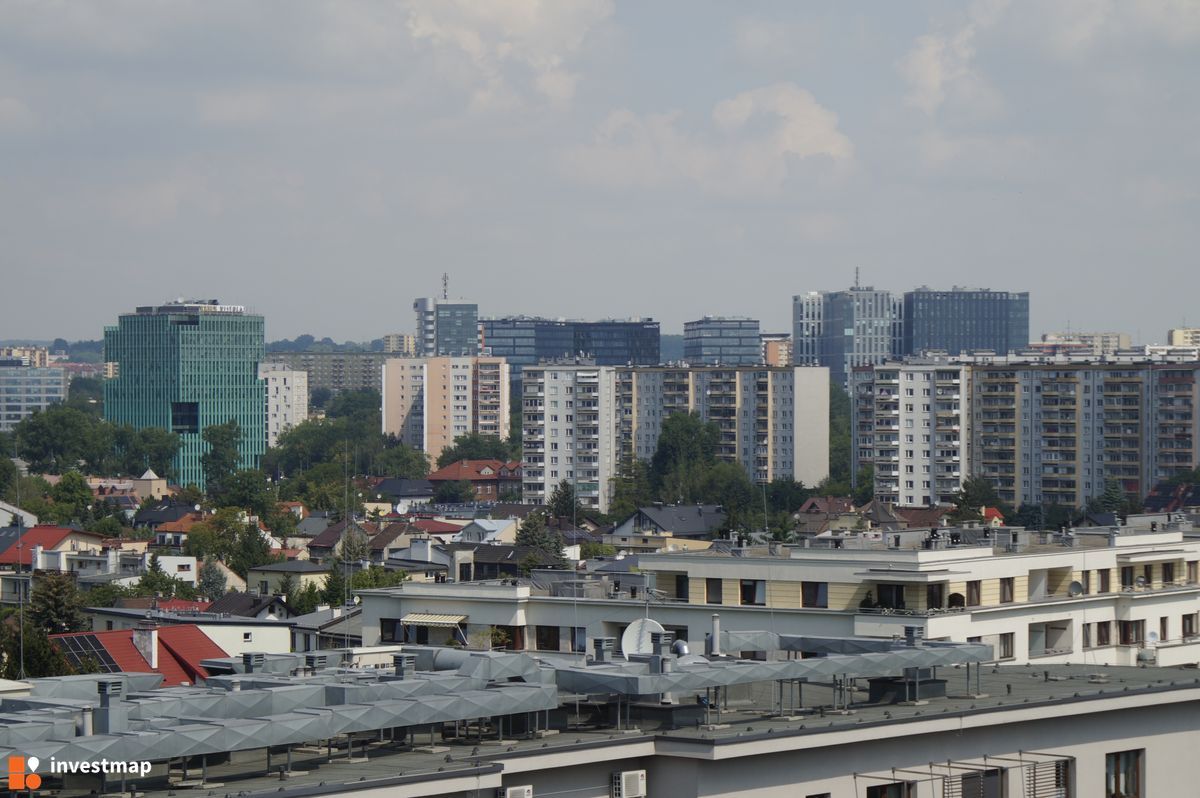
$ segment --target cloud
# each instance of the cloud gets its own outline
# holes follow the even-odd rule
[[[544,98],[555,103],[567,103],[573,98],[578,76],[567,67],[568,62],[580,51],[589,32],[613,14],[612,0],[491,0],[482,4],[471,0],[410,0],[407,27],[413,38],[430,44],[439,54],[462,60],[467,66],[473,86],[473,104],[480,107],[506,106],[518,103],[525,82]]]
[[[853,161],[854,149],[850,139],[838,129],[838,116],[819,104],[810,93],[788,82],[744,92],[718,103],[712,111],[712,129],[697,134],[683,129],[680,113],[639,115],[625,109],[611,113],[598,129],[591,144],[566,151],[559,160],[567,173],[583,182],[613,188],[653,188],[676,184],[691,184],[718,195],[744,196],[778,191],[801,160],[822,159],[843,165]]]
[[[1007,0],[992,0],[973,5],[968,13],[968,20],[956,29],[948,32],[934,32],[919,37],[910,51],[899,64],[899,71],[909,84],[910,90],[906,98],[908,103],[930,115],[938,111],[951,93],[964,100],[977,102],[982,106],[995,107],[996,95],[973,67],[976,51],[976,39],[979,33],[995,24],[1007,5]]]
[[[734,50],[740,58],[749,63],[766,65],[791,63],[811,55],[821,44],[819,26],[813,23],[797,21],[769,20],[756,17],[748,17],[737,20],[734,29]]]

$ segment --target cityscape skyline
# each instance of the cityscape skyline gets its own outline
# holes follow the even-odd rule
[[[95,338],[131,290],[155,302],[178,296],[233,296],[269,319],[270,339],[311,332],[354,341],[407,327],[410,298],[439,294],[441,274],[451,273],[450,296],[484,301],[481,312],[583,318],[653,316],[669,331],[705,314],[759,317],[766,330],[786,330],[789,306],[772,295],[847,288],[859,267],[863,284],[893,290],[971,285],[1030,292],[1033,330],[1126,328],[1141,343],[1158,342],[1166,327],[1198,323],[1188,301],[1198,282],[1186,254],[1197,249],[1196,61],[1200,11],[1186,4],[1096,2],[1080,13],[1050,4],[980,3],[967,8],[936,2],[859,11],[842,5],[746,9],[710,4],[620,5],[599,0],[538,6],[516,1],[499,5],[427,3],[299,5],[283,27],[268,11],[206,3],[175,10],[130,4],[105,10],[11,3],[0,9],[0,172],[4,179],[5,277],[17,283],[22,302],[10,304],[0,337]]]

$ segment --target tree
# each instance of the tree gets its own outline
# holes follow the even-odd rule
[[[75,470],[71,470],[62,475],[61,479],[51,490],[51,498],[54,503],[53,513],[58,523],[65,523],[75,520],[83,520],[87,516],[89,507],[93,501],[93,494],[82,474]]]
[[[379,429],[382,425],[381,418],[382,398],[378,390],[367,388],[365,389],[346,390],[335,395],[326,407],[326,417],[331,419],[344,418],[365,418],[374,423],[375,429]]]
[[[246,578],[249,569],[269,563],[282,560],[284,556],[272,554],[269,542],[255,523],[249,522],[242,524],[235,537],[233,549],[228,562],[230,568],[242,578]]]
[[[196,595],[196,590],[186,583],[165,573],[162,567],[157,554],[152,554],[145,573],[133,587],[132,592],[135,596],[152,597],[194,599]]]
[[[651,485],[660,491],[672,489],[678,490],[693,483],[704,468],[715,461],[715,455],[721,432],[715,423],[703,421],[696,413],[677,412],[670,415],[663,422],[656,450],[651,460],[650,471]]]
[[[830,382],[829,411],[829,481],[834,484],[848,485],[851,477],[851,403],[849,395],[841,386]],[[838,491],[833,494],[824,495],[843,495],[849,491]]]
[[[442,481],[438,483],[434,498],[436,504],[448,504],[467,503],[475,501],[475,490],[471,482],[467,480],[459,480],[455,481]]]
[[[21,421],[14,429],[19,455],[28,462],[32,472],[59,474],[83,464],[89,472],[104,471],[103,464],[111,449],[113,431],[111,426],[75,408],[59,404],[34,413]]]
[[[66,405],[100,419],[103,414],[103,382],[102,378],[76,377],[69,382]]]
[[[426,454],[404,444],[393,436],[387,436],[384,441],[384,449],[373,461],[371,471],[372,475],[396,478],[421,479],[429,474],[429,460]]]
[[[616,554],[618,550],[614,546],[607,544],[591,542],[586,542],[581,545],[581,559],[589,559],[606,556],[612,556]]]
[[[230,478],[237,469],[240,458],[239,449],[241,438],[241,429],[235,418],[224,423],[205,427],[201,436],[208,449],[201,457],[201,466],[209,493],[220,493],[224,481]]]
[[[981,520],[983,507],[997,507],[999,503],[999,498],[991,482],[985,478],[976,476],[965,479],[962,488],[955,497],[955,509],[949,516],[950,522],[956,524],[969,520]]]
[[[310,613],[316,611],[317,607],[321,602],[322,598],[321,593],[314,583],[308,582],[305,587],[296,592],[289,604],[296,613],[301,615]]]
[[[1089,503],[1089,511],[1096,512],[1116,513],[1122,510],[1126,503],[1126,496],[1118,481],[1110,479],[1105,481],[1103,494]]]
[[[564,479],[555,486],[547,503],[547,508],[551,517],[562,518],[574,518],[583,510],[577,499],[574,487],[568,480]]]
[[[0,496],[7,496],[9,491],[15,484],[19,476],[19,472],[9,456],[0,450]]]
[[[0,677],[13,680],[54,676],[71,675],[74,671],[61,652],[48,639],[47,630],[27,621],[24,628],[23,643],[16,616],[9,616],[0,625],[0,649],[3,653],[3,666],[0,670]],[[24,664],[24,673],[20,672],[22,660]]]
[[[150,427],[138,429],[125,425],[116,428],[113,446],[114,472],[138,477],[148,469],[153,470],[160,478],[171,479],[174,475],[174,460],[182,443],[179,435],[158,427]]]
[[[104,583],[90,588],[81,595],[81,602],[88,607],[115,607],[119,599],[131,596],[132,592],[129,588],[113,583]]]
[[[357,524],[349,523],[343,532],[339,541],[338,558],[345,562],[356,563],[369,558],[369,540],[361,528]]]
[[[467,460],[491,459],[505,461],[516,459],[509,443],[494,436],[483,435],[479,433],[469,433],[455,438],[453,445],[445,449],[437,461],[437,467],[442,468],[456,462]]]
[[[31,622],[45,633],[77,632],[88,628],[88,622],[78,590],[72,577],[67,574],[51,572],[36,580],[30,599],[29,611]]]
[[[347,601],[348,589],[346,578],[343,572],[346,566],[339,559],[335,558],[330,562],[330,566],[327,571],[323,594],[324,601],[331,606],[340,607]]]
[[[610,504],[610,515],[614,518],[622,520],[630,516],[640,507],[650,505],[653,499],[647,466],[643,461],[627,453],[618,461],[616,474],[611,481],[613,490],[613,498]]]
[[[547,527],[545,515],[540,512],[531,512],[519,526],[515,542],[517,546],[533,548],[542,555],[549,564],[555,566],[564,566],[566,561],[563,552],[563,541],[561,536],[557,531]]]
[[[309,405],[313,410],[320,410],[324,408],[331,399],[333,395],[332,390],[326,387],[316,387],[310,392]]]
[[[198,573],[198,592],[210,601],[215,601],[226,593],[227,578],[214,559],[209,557],[204,559]]]
[[[238,507],[260,517],[265,517],[275,504],[270,485],[264,472],[254,469],[237,470],[228,476],[220,486],[219,503],[223,506]]]
[[[284,598],[284,600],[289,606],[293,604],[293,600],[298,590],[298,582],[294,574],[286,572],[280,580],[276,593]]]

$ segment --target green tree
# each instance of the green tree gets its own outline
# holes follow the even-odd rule
[[[471,482],[467,480],[459,480],[457,481],[442,481],[438,483],[434,498],[435,503],[442,504],[468,503],[475,501],[475,490]]]
[[[237,469],[240,458],[239,447],[241,440],[241,429],[235,418],[224,423],[205,427],[201,436],[208,448],[201,456],[201,465],[209,494],[219,494],[223,488],[223,483],[231,477]]]
[[[84,476],[77,471],[72,470],[63,474],[58,483],[51,490],[51,498],[54,504],[53,512],[59,522],[64,523],[74,520],[84,520],[87,516],[94,498]]]
[[[104,583],[90,588],[85,593],[81,594],[81,600],[85,607],[113,607],[117,605],[118,600],[131,596],[132,592],[129,588],[113,583]]]
[[[591,542],[586,542],[581,545],[581,559],[590,559],[599,557],[616,555],[617,551],[614,546],[607,544]]]
[[[455,438],[453,445],[445,449],[437,461],[437,467],[442,468],[453,463],[465,460],[492,459],[503,461],[517,459],[509,443],[494,436],[483,435],[478,433],[470,433]]]
[[[330,565],[327,571],[323,593],[324,601],[331,606],[338,607],[343,606],[348,596],[348,585],[345,573],[348,567],[340,560],[335,558],[330,561]]]
[[[19,476],[19,471],[9,456],[0,449],[0,496],[7,496],[10,490],[15,484]]]
[[[236,534],[233,549],[228,562],[229,567],[242,578],[246,578],[249,569],[262,565],[282,560],[284,556],[272,554],[270,544],[255,523],[249,522],[241,525]]]
[[[104,471],[103,465],[111,450],[113,432],[111,426],[75,408],[60,404],[50,406],[23,419],[15,428],[18,452],[29,464],[31,472],[59,474],[82,465],[90,472]]]
[[[704,469],[715,461],[715,455],[721,432],[715,423],[703,421],[698,414],[677,412],[670,415],[663,422],[657,446],[650,464],[651,485],[660,492],[690,488],[700,478]]]
[[[426,454],[404,444],[393,436],[389,436],[384,439],[384,448],[374,459],[371,470],[372,475],[395,478],[420,479],[429,474],[429,460]]]
[[[1088,508],[1090,512],[1119,513],[1126,505],[1126,496],[1118,481],[1110,479],[1105,481],[1103,494],[1090,502]]]
[[[564,479],[555,486],[547,503],[547,508],[551,517],[572,519],[577,517],[577,514],[582,513],[583,509],[578,502],[574,487],[568,480]]]
[[[610,504],[610,514],[614,519],[623,520],[632,515],[639,507],[651,505],[653,498],[648,469],[644,462],[630,454],[625,454],[617,464],[616,474],[611,481],[613,490],[613,498]]]
[[[408,574],[402,570],[389,570],[378,564],[372,564],[366,568],[358,570],[351,576],[351,589],[355,590],[372,588],[391,587],[408,580]]]
[[[210,557],[204,559],[198,573],[198,591],[202,596],[210,601],[215,601],[225,594],[227,585],[227,578],[214,559]]]
[[[113,448],[114,472],[138,477],[148,469],[153,470],[160,478],[171,479],[174,475],[174,460],[180,447],[181,441],[179,435],[158,427],[135,429],[127,424],[115,429]]]
[[[962,489],[955,496],[955,509],[949,516],[950,522],[956,524],[971,520],[978,520],[982,518],[981,507],[999,507],[999,498],[991,482],[983,477],[973,476],[964,480]]]
[[[342,391],[333,397],[326,407],[326,417],[331,419],[344,418],[354,418],[365,419],[373,424],[376,429],[381,428],[382,424],[381,417],[382,399],[379,391],[368,388]]]
[[[560,567],[564,565],[566,561],[563,552],[563,539],[557,531],[547,527],[545,515],[540,512],[531,512],[519,526],[515,541],[517,546],[533,548],[538,552],[549,565]]]
[[[0,669],[0,676],[10,680],[68,675],[75,673],[64,656],[50,641],[46,629],[27,621],[25,625],[22,648],[17,617],[11,616],[0,623],[0,649],[3,653],[3,665]],[[24,663],[24,673],[20,672],[22,659]]]
[[[237,544],[239,532],[245,525],[241,518],[241,512],[236,508],[222,508],[195,525],[189,530],[184,552],[199,559],[212,558],[228,563]]]
[[[851,477],[851,404],[850,397],[844,389],[835,383],[830,383],[829,412],[829,482],[838,485],[848,485]],[[845,495],[849,490],[830,493],[824,495]]]
[[[305,587],[298,591],[289,603],[292,609],[298,614],[307,614],[316,611],[317,606],[321,603],[322,599],[321,592],[313,582],[308,582]]]
[[[134,595],[152,597],[193,599],[196,594],[195,590],[188,584],[165,573],[162,567],[157,554],[152,554],[148,564],[146,572],[133,587],[132,591]]]
[[[30,618],[34,625],[48,633],[58,633],[82,631],[88,627],[88,620],[83,610],[83,602],[73,579],[69,574],[51,572],[37,579],[31,594],[29,608]]]
[[[333,397],[333,393],[331,389],[324,387],[316,387],[310,392],[309,401],[310,408],[314,410],[323,410]]]
[[[257,469],[237,470],[228,476],[221,485],[218,501],[222,506],[237,507],[264,518],[274,506],[273,492],[265,474]]]
[[[367,536],[359,526],[353,522],[347,525],[340,538],[337,557],[345,562],[356,563],[369,558],[369,540]]]
[[[102,378],[76,377],[70,380],[66,405],[97,418],[103,417],[103,382]]]
[[[286,572],[279,582],[276,593],[284,598],[285,603],[291,606],[298,590],[298,581],[294,574]]]

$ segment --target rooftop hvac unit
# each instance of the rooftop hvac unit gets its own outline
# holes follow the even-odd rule
[[[496,789],[496,798],[533,798],[533,789],[532,785],[521,785],[507,788],[501,787]]]
[[[613,773],[612,780],[612,798],[646,798],[646,770],[636,770]]]

